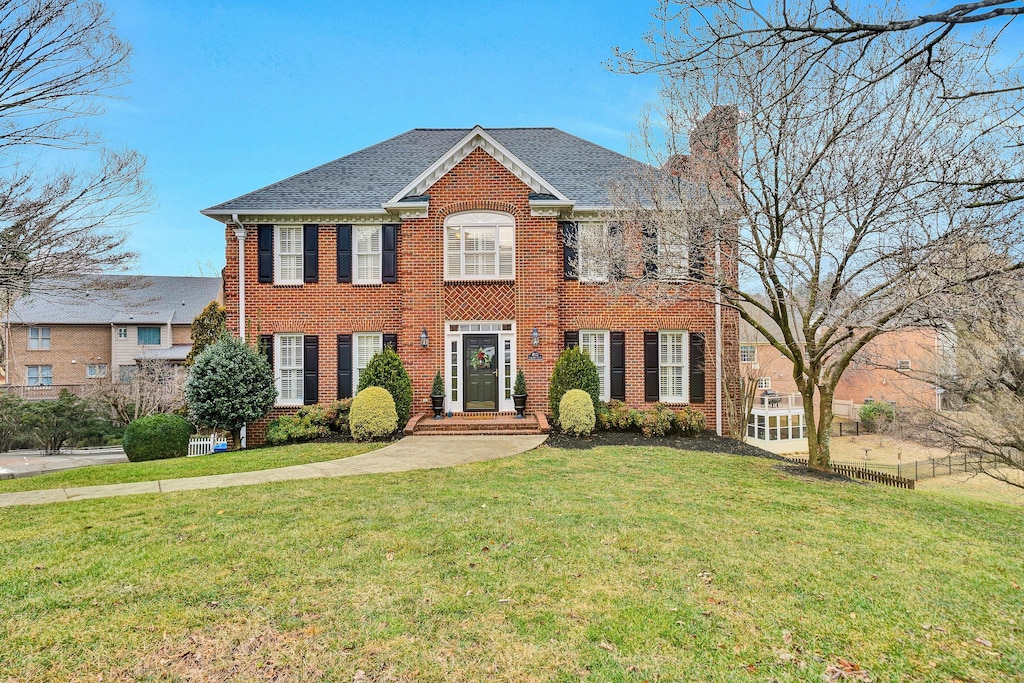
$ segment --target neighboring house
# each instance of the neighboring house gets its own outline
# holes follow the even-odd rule
[[[191,349],[191,322],[212,300],[221,300],[222,278],[143,276],[110,276],[102,279],[132,278],[131,289],[102,289],[58,297],[46,295],[46,285],[41,283],[39,293],[26,295],[15,302],[3,328],[5,357],[9,390],[16,389],[25,396],[47,397],[61,387],[79,390],[107,377],[116,382],[129,377],[140,359],[162,359],[181,364]]]
[[[225,224],[226,243],[225,299],[229,328],[263,347],[274,368],[279,397],[271,416],[295,411],[299,406],[352,396],[369,359],[386,344],[395,346],[412,379],[415,413],[428,411],[431,380],[440,371],[447,387],[447,409],[456,413],[513,411],[512,386],[518,368],[524,371],[529,390],[528,412],[547,410],[547,387],[558,353],[570,344],[585,347],[598,367],[602,397],[640,406],[658,401],[699,406],[713,427],[717,417],[715,310],[708,303],[710,285],[698,285],[698,296],[654,307],[634,297],[611,298],[604,286],[610,271],[601,251],[607,237],[608,183],[622,176],[635,161],[554,128],[416,129],[201,212]],[[738,323],[734,312],[723,310],[723,357],[736,364]],[[262,442],[266,419],[249,426],[249,444]],[[709,259],[693,259],[710,273],[713,266]],[[673,250],[686,260],[686,248]]]
[[[837,402],[852,402],[856,407],[868,400],[882,400],[906,407],[933,409],[941,409],[942,391],[931,381],[944,355],[942,336],[935,329],[910,328],[886,333],[869,342],[857,355],[838,383],[834,397]],[[772,391],[783,396],[798,393],[792,371],[792,363],[786,358],[749,324],[744,321],[740,324],[739,352],[741,376],[747,381],[756,383],[759,397],[764,391]],[[770,330],[777,330],[777,324],[758,313],[758,320]]]

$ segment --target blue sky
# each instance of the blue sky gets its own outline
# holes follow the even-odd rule
[[[133,147],[145,155],[155,198],[154,208],[131,228],[130,248],[141,253],[137,271],[149,274],[218,275],[225,259],[221,224],[197,213],[202,209],[417,127],[554,126],[626,154],[640,109],[657,95],[657,78],[614,74],[605,67],[613,46],[640,47],[654,3],[589,0],[582,2],[523,1],[512,3],[458,2],[170,2],[151,0],[109,0],[118,32],[134,46],[132,82],[93,124],[116,147]]]

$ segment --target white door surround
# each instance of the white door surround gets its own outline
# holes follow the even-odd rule
[[[513,384],[517,370],[516,355],[516,328],[515,321],[445,321],[445,337],[444,376],[448,409],[455,413],[463,413],[464,383],[465,371],[463,353],[463,337],[467,334],[492,334],[498,336],[498,412],[514,412],[514,403],[511,397]]]

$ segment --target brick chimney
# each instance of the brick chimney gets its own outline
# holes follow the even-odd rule
[[[702,184],[706,183],[720,188],[731,183],[731,179],[738,170],[738,138],[737,134],[738,112],[736,106],[716,106],[694,126],[690,134],[690,155],[677,154],[670,157],[663,167],[670,174]]]

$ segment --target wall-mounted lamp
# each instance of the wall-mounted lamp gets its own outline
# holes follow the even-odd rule
[[[420,334],[420,343],[423,348],[428,348],[429,344],[429,336],[427,330],[423,328]]]
[[[531,342],[533,347],[539,346],[540,341],[540,337],[539,332],[537,327],[533,327],[531,334]]]

